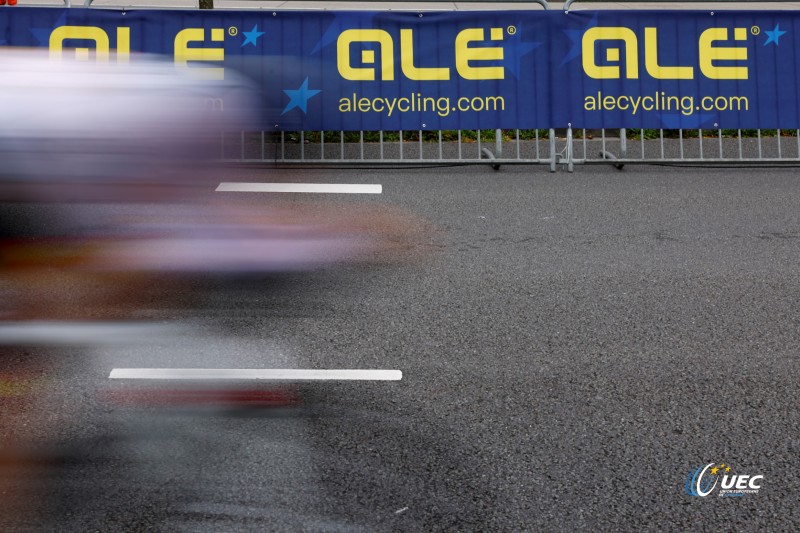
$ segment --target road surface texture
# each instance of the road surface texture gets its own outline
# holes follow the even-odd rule
[[[19,414],[7,432],[39,434],[40,449],[30,453],[10,452],[0,466],[2,499],[24,503],[0,517],[0,530],[129,531],[797,531],[800,527],[798,456],[800,452],[800,188],[798,169],[696,169],[594,166],[552,174],[542,167],[325,170],[233,168],[219,181],[382,184],[382,194],[210,193],[261,206],[316,206],[352,212],[405,212],[412,238],[401,255],[378,263],[225,281],[204,279],[177,291],[183,306],[171,310],[141,309],[141,318],[188,329],[130,345],[5,348],[7,369],[38,356],[54,377],[40,386],[49,408]],[[107,379],[111,369],[124,367],[400,369],[402,381],[247,384],[247,389],[289,400],[283,405],[245,408],[223,401],[197,405],[161,405],[172,384]],[[685,484],[690,472],[711,463],[731,466],[736,475],[762,476],[758,493],[739,497],[689,496]]]

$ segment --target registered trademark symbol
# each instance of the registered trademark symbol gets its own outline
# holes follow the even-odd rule
[[[232,26],[228,28],[228,34],[231,36],[236,36],[238,33],[238,28]]]
[[[751,28],[751,34],[755,36],[759,35],[761,31],[759,26],[754,26],[752,27]]]
[[[509,35],[515,35],[517,30],[515,26],[509,26],[507,29],[508,36]]]

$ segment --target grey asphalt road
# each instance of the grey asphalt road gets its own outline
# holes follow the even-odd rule
[[[185,299],[205,298],[182,323],[200,321],[206,329],[164,341],[102,349],[64,348],[43,352],[60,371],[46,391],[54,397],[47,420],[31,416],[25,423],[42,429],[41,452],[27,469],[12,461],[0,462],[3,495],[26,503],[0,518],[0,530],[159,531],[797,531],[800,527],[798,456],[800,449],[800,266],[800,196],[797,169],[687,169],[645,167],[581,167],[573,174],[529,167],[329,170],[232,169],[224,181],[292,181],[383,184],[382,195],[314,196],[239,193],[241,200],[265,206],[318,203],[351,211],[396,209],[415,217],[413,240],[402,261],[222,282],[206,281]],[[301,405],[279,408],[157,408],[109,403],[108,392],[149,387],[107,380],[111,367],[166,366],[341,368],[394,368],[404,371],[400,382],[302,384],[291,387]],[[734,498],[689,496],[684,489],[688,473],[709,463],[731,465],[735,474],[764,476],[759,493]],[[35,348],[6,349],[7,369],[35,353]],[[171,315],[152,315],[167,323]]]

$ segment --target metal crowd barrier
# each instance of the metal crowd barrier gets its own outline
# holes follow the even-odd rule
[[[800,130],[724,130],[720,129],[704,130],[623,130],[568,131],[569,148],[560,162],[564,163],[570,172],[575,164],[614,164],[618,169],[627,164],[661,164],[723,166],[736,166],[753,164],[781,166],[800,166]]]
[[[221,157],[225,162],[270,163],[285,165],[410,165],[419,164],[432,165],[487,164],[498,170],[501,165],[520,164],[548,164],[553,172],[558,162],[558,141],[555,130],[543,130],[516,130],[472,131],[468,137],[465,131],[403,132],[260,132],[254,133],[242,132],[225,135],[221,141]]]
[[[704,9],[708,8],[717,9],[740,9],[749,8],[749,4],[762,4],[758,9],[770,9],[764,4],[773,4],[777,7],[784,3],[789,8],[793,8],[792,4],[797,4],[792,0],[658,0],[659,7],[665,4],[677,4],[683,9]],[[616,0],[612,2],[608,0],[564,0],[563,7],[564,12],[569,12],[570,8],[575,4],[583,4],[585,3],[596,4],[589,9],[603,9],[603,4],[609,4],[610,3],[623,5],[628,4],[640,4],[639,9],[654,9],[653,3],[640,0]]]
[[[610,164],[620,169],[631,164],[736,165],[751,164],[800,165],[800,131],[762,130],[589,130],[568,128],[559,130],[538,130],[533,139],[521,139],[520,130],[505,131],[495,130],[493,141],[482,141],[480,131],[475,142],[463,142],[461,130],[457,132],[457,141],[443,141],[444,131],[437,132],[438,140],[423,141],[421,131],[415,141],[404,141],[401,131],[399,140],[387,142],[382,131],[377,142],[367,142],[362,131],[357,141],[345,142],[341,132],[337,142],[326,142],[323,135],[306,132],[273,134],[262,134],[261,153],[253,152],[253,142],[247,143],[244,133],[239,140],[227,138],[223,150],[224,160],[271,162],[278,164],[376,164],[395,165],[420,164],[487,164],[496,170],[506,164],[547,164],[553,173],[559,166],[571,172],[576,164]],[[727,0],[664,0],[661,4],[693,5],[693,9],[703,9],[712,4],[717,9],[742,8]],[[595,10],[607,0],[566,0],[562,6],[566,13],[576,3],[592,3]],[[780,5],[790,5],[789,0],[752,0],[752,3]],[[535,0],[545,9],[551,9],[546,0]],[[614,4],[637,4],[636,0],[623,1]],[[320,139],[308,141],[313,134]]]
[[[474,3],[491,4],[495,3],[518,4],[536,4],[547,10],[551,9],[547,0],[459,0],[459,3]],[[413,6],[404,8],[406,10],[413,10],[424,4],[432,4],[432,7],[425,9],[445,10],[449,10],[440,6],[451,4],[453,3],[445,0],[416,0]],[[138,0],[121,0],[112,4],[104,3],[100,8],[111,8],[122,7],[129,8],[142,7],[136,5]],[[61,0],[65,7],[93,7],[94,0]],[[284,4],[279,8],[275,7],[273,2],[267,2],[268,5],[260,6],[260,0],[252,0],[254,7],[251,9],[269,9],[273,10],[286,9],[292,9]],[[404,0],[348,0],[373,4],[377,3],[396,4],[409,4]],[[214,9],[214,0],[198,0],[198,7],[201,9]],[[25,5],[33,5],[26,1]],[[147,9],[151,9],[154,7],[148,6]]]
[[[220,154],[223,161],[285,165],[366,165],[370,166],[487,164],[496,170],[505,164],[547,164],[553,173],[560,166],[571,172],[576,164],[610,164],[620,168],[632,164],[735,165],[751,164],[800,165],[800,130],[785,131],[777,130],[589,130],[568,128],[559,130],[526,130],[523,136],[520,130],[494,130],[471,132],[469,140],[463,131],[409,132],[279,132],[234,133],[225,135],[220,144]],[[729,0],[666,0],[661,4],[695,4],[699,10],[702,4],[714,5],[718,9],[741,8]],[[549,11],[550,5],[547,0],[462,0],[466,3],[507,3],[536,4]],[[607,0],[565,0],[562,7],[566,13],[576,3],[602,4]],[[62,0],[67,7],[91,7],[94,0]],[[750,0],[750,3],[788,5],[790,0]],[[136,1],[120,0],[120,6],[105,4],[102,8],[134,7]],[[636,0],[623,1],[614,4],[637,4]],[[401,0],[378,0],[391,3]],[[214,0],[203,0],[212,6]]]
[[[421,132],[242,132],[226,134],[221,141],[220,155],[224,162],[311,166],[339,165],[352,166],[446,165],[486,164],[497,170],[503,165],[526,164],[545,164],[554,172],[560,167],[570,172],[578,165],[606,164],[620,168],[633,164],[650,164],[738,166],[753,164],[783,166],[800,166],[800,130],[604,130],[568,129],[562,130],[525,130],[524,139],[522,130],[503,130],[470,132],[470,139],[461,131],[445,131],[427,132],[427,140]]]

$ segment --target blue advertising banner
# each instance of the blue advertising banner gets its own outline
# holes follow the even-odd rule
[[[137,52],[163,54],[198,76],[219,80],[235,70],[254,80],[262,92],[261,118],[264,129],[309,130],[527,129],[571,126],[575,128],[800,128],[800,55],[795,35],[800,35],[800,13],[785,11],[706,12],[696,11],[581,11],[572,13],[537,11],[414,13],[381,12],[143,11],[22,8],[0,10],[0,46],[48,47],[51,56],[77,55],[88,60],[134,60]]]

